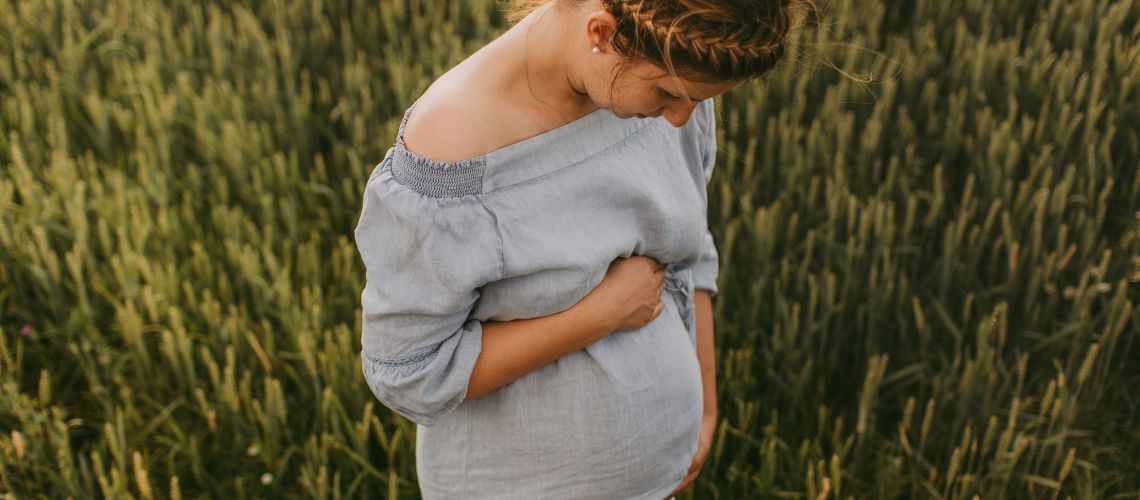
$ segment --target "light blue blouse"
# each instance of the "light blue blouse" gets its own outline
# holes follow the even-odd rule
[[[362,366],[369,388],[386,407],[417,423],[416,460],[419,485],[424,498],[487,498],[662,499],[682,481],[696,449],[703,403],[692,295],[697,288],[717,294],[717,252],[707,226],[706,186],[717,154],[713,100],[700,101],[689,121],[678,129],[661,117],[620,119],[604,107],[562,126],[499,149],[457,162],[438,162],[405,150],[402,134],[415,104],[405,110],[395,142],[368,179],[354,241],[366,267],[366,284],[362,294]],[[546,316],[568,309],[600,283],[614,258],[647,255],[667,264],[664,311],[640,329],[617,332],[484,395],[464,402],[470,376],[482,345],[482,322]]]

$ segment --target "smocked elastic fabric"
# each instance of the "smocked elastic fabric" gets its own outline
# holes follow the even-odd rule
[[[400,156],[391,163],[393,178],[398,182],[424,195],[442,198],[478,194],[482,192],[484,165],[481,157],[474,158],[452,163],[443,163],[411,154],[401,145],[393,150],[393,154]]]
[[[405,112],[400,124],[396,140],[396,145],[392,150],[391,168],[393,177],[396,181],[426,196],[439,197],[455,197],[482,193],[485,164],[485,156],[481,155],[453,162],[441,162],[417,155],[407,150],[403,140],[404,130],[412,108],[410,106]]]

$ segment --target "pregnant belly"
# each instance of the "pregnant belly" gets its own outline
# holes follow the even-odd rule
[[[466,479],[469,491],[496,492],[505,485],[511,490],[501,492],[508,497],[632,498],[681,481],[695,451],[701,419],[702,389],[698,359],[675,304],[666,293],[663,313],[642,328],[614,333],[578,351],[565,356],[501,388],[464,403],[457,411],[467,410],[465,428],[450,430],[423,428],[420,432],[462,432],[468,436]]]

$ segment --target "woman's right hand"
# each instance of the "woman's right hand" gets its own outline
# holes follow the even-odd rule
[[[596,300],[606,312],[605,319],[612,328],[611,332],[639,328],[649,323],[663,311],[664,305],[662,299],[665,283],[665,265],[650,257],[642,256],[634,256],[627,258],[619,258],[611,262],[604,278],[587,296],[592,300]]]

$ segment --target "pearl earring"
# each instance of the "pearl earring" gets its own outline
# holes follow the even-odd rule
[[[593,54],[599,54],[600,52],[600,50],[598,46],[596,44],[592,49]]]

